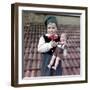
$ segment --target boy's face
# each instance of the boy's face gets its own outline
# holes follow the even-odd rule
[[[47,33],[50,34],[56,34],[57,30],[57,27],[55,23],[49,23],[47,26]]]

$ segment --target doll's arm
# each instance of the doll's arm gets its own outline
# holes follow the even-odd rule
[[[63,51],[64,49],[63,54],[65,57],[66,57],[68,53],[67,48],[68,47],[66,42],[64,46],[63,47]]]
[[[67,55],[67,49],[64,49],[63,54],[66,58]]]

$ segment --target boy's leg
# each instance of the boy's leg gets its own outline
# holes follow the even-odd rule
[[[62,68],[62,64],[60,59],[59,62],[59,63],[55,71],[53,68],[54,72],[53,76],[54,75],[57,76],[61,76],[62,74],[63,69]]]
[[[51,59],[52,55],[51,55],[47,53],[43,53],[45,54],[41,54],[42,60],[41,64],[40,65],[41,69],[40,67],[41,72],[41,76],[51,76],[52,74],[52,70],[47,67],[47,66]]]

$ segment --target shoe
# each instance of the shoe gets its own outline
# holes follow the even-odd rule
[[[50,63],[47,67],[50,69],[51,67]]]
[[[52,66],[52,69],[56,70],[56,67],[54,66]]]

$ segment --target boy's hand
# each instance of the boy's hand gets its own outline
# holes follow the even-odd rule
[[[58,44],[54,41],[52,41],[50,42],[52,47],[56,47],[57,45]]]

